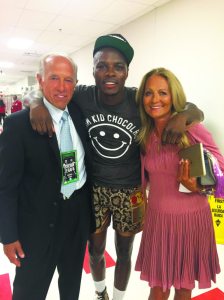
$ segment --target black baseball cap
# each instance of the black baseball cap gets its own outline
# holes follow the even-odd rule
[[[134,51],[130,44],[128,42],[122,35],[118,34],[109,34],[107,35],[99,36],[95,42],[93,53],[93,56],[96,55],[94,54],[103,48],[105,48],[110,47],[115,49],[121,53],[124,57],[128,65],[129,65],[132,60],[134,55]]]

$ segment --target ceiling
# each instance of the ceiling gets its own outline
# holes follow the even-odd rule
[[[34,76],[37,69],[39,59],[42,54],[53,51],[62,51],[71,54],[92,42],[100,35],[112,32],[116,32],[116,29],[143,15],[157,7],[171,0],[0,0],[1,13],[0,20],[0,90],[9,85],[14,84],[23,78],[30,76]],[[11,38],[29,39],[33,41],[32,46],[25,46],[25,43],[17,42],[15,48],[9,48],[8,43]],[[14,65],[10,67],[5,66],[5,62],[12,62]]]

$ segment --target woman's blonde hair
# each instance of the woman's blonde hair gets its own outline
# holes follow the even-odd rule
[[[154,127],[154,122],[153,118],[148,115],[145,111],[143,102],[145,90],[145,86],[147,81],[151,76],[155,75],[163,77],[167,82],[170,90],[172,102],[172,115],[176,114],[184,110],[186,103],[186,97],[182,86],[180,82],[176,76],[170,71],[164,68],[156,68],[146,73],[143,77],[136,95],[136,99],[137,105],[139,109],[140,114],[141,126],[137,139],[139,142],[142,150],[145,151],[145,150],[149,135]],[[183,147],[189,144],[186,134],[183,135],[179,144]]]

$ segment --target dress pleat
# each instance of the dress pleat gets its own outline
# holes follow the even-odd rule
[[[211,280],[216,282],[216,274],[220,271],[212,224],[210,208],[206,207],[200,211],[193,214],[175,215],[170,214],[164,215],[149,209],[147,213],[148,217],[143,234],[138,257],[136,264],[136,270],[141,272],[140,278],[147,281],[151,287],[160,286],[165,291],[173,286],[178,289],[183,288],[192,290],[195,286],[195,280],[198,280],[199,288],[209,288],[211,285]]]

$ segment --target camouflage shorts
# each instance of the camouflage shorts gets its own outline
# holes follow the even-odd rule
[[[99,186],[95,184],[93,187],[93,197],[95,213],[96,223],[96,233],[104,231],[110,224],[112,217],[113,223],[113,228],[118,231],[121,235],[130,236],[142,230],[144,220],[145,208],[145,203],[143,197],[142,192],[140,187],[132,188],[111,188],[107,187]]]

